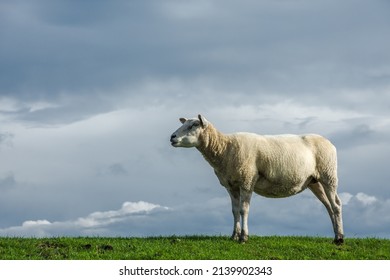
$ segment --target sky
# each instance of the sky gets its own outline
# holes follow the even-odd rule
[[[211,168],[196,149],[172,148],[169,142],[170,135],[180,126],[179,117],[194,117],[201,113],[223,133],[245,131],[266,134],[293,134],[316,133],[329,138],[338,149],[339,190],[343,203],[345,237],[375,237],[390,238],[390,174],[388,164],[390,156],[390,45],[390,2],[385,0],[274,0],[142,1],[0,0],[0,236],[148,236],[171,235],[230,235],[233,227],[229,195],[219,183]],[[334,236],[327,211],[309,190],[296,196],[282,199],[271,199],[253,195],[249,217],[249,232],[255,235],[275,235]]]

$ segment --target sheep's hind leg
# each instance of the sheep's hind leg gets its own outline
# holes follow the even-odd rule
[[[334,244],[341,245],[343,242],[342,217],[341,219],[341,202],[338,197],[334,191],[334,195],[330,193],[331,194],[327,194],[322,184],[318,182],[309,185],[309,188],[315,195],[323,204],[326,208],[328,212],[331,219],[335,234]],[[334,198],[334,203],[331,203],[329,197]],[[336,209],[337,215],[335,213],[334,209]]]
[[[328,198],[331,204],[334,214],[334,218],[335,222],[334,227],[335,233],[335,237],[334,241],[336,245],[340,245],[344,243],[343,225],[342,218],[342,205],[341,201],[336,192],[337,191],[332,191],[328,193],[327,194]]]
[[[240,238],[241,231],[240,216],[240,194],[239,190],[235,190],[227,189],[229,194],[231,198],[232,210],[234,221],[233,232],[231,238],[234,240],[238,241]]]
[[[335,223],[334,218],[334,214],[329,201],[327,197],[321,184],[317,182],[317,183],[309,185],[308,187],[314,194],[323,204],[327,210],[329,215],[331,219],[331,220],[333,227]]]

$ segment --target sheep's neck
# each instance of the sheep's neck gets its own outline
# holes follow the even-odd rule
[[[202,135],[201,139],[200,144],[197,148],[202,154],[204,157],[215,170],[222,166],[222,163],[224,156],[228,143],[228,137],[217,130],[209,124],[209,125],[206,129]]]

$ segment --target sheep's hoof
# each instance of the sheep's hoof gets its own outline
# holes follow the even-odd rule
[[[240,237],[239,242],[242,244],[246,243],[248,240],[248,235],[243,235],[241,236]]]
[[[233,236],[232,235],[231,240],[235,241],[239,241],[241,239],[237,236]]]
[[[343,244],[344,242],[344,241],[343,237],[335,237],[334,242],[335,245],[339,246]]]
[[[239,241],[240,239],[240,234],[235,232],[234,231],[231,237],[231,239],[235,241]]]

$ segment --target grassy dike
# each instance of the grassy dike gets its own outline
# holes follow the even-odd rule
[[[390,260],[390,240],[386,239],[368,238],[363,239],[357,238],[347,238],[342,246],[337,246],[332,243],[332,239],[319,237],[284,237],[273,236],[265,237],[251,236],[249,241],[243,245],[231,240],[225,236],[172,236],[170,237],[121,238],[85,237],[72,238],[68,237],[48,238],[24,238],[6,237],[0,238],[0,259],[5,260],[228,260],[243,259],[254,260],[258,259],[269,260]]]

